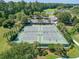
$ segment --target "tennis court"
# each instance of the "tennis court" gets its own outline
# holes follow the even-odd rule
[[[55,25],[31,25],[33,26],[28,26],[24,27],[23,31],[18,35],[18,40],[19,38],[18,42],[22,42],[20,41],[32,43],[35,42],[39,42],[41,44],[68,44],[68,43],[61,33],[57,28]]]

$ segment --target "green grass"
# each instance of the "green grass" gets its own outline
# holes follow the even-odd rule
[[[54,12],[58,9],[45,9],[47,10],[43,10],[46,12]]]
[[[55,59],[59,57],[53,54],[50,55],[46,55],[46,58],[49,59]]]
[[[73,37],[79,44],[79,33],[75,33],[72,35],[72,39]],[[66,27],[69,33],[70,32],[71,32],[73,28],[73,26],[66,26]]]
[[[9,44],[7,43],[7,39],[3,37],[3,33],[8,32],[6,31],[10,31],[7,29],[3,29],[5,28],[0,27],[0,53],[4,52],[5,51],[10,48]]]
[[[75,45],[75,47],[68,52],[68,56],[71,58],[75,58],[79,57],[79,47]]]
[[[66,28],[68,31],[69,33],[73,28],[73,26],[66,26]]]
[[[56,9],[47,9],[45,10],[44,11],[44,12],[49,13],[49,12],[52,13],[58,10]],[[53,14],[49,14],[49,16],[55,16]]]
[[[73,35],[73,37],[79,44],[79,33],[77,33]]]
[[[68,56],[72,58],[79,57],[79,46],[74,45],[74,48],[72,49],[70,49],[69,53],[68,51]],[[72,35],[72,39],[73,37],[79,44],[79,33],[75,33]],[[73,28],[73,26],[66,26],[66,29],[69,31],[67,32],[71,32]]]

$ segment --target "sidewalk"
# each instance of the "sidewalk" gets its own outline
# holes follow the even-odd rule
[[[79,45],[79,43],[77,41],[73,39],[73,41],[78,47]]]
[[[79,58],[55,58],[58,59],[79,59]]]

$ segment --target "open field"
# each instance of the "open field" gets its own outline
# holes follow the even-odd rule
[[[66,26],[67,30],[70,31],[73,27],[74,26]]]
[[[73,38],[79,43],[79,33],[75,34],[74,34]]]
[[[75,33],[72,35],[72,39],[73,37],[79,44],[79,33]],[[73,26],[66,26],[66,27],[69,33],[70,32],[71,32],[73,28]]]
[[[71,58],[75,58],[79,57],[79,47],[75,45],[75,47],[68,52],[68,56]]]
[[[72,58],[79,57],[79,47],[75,44],[73,49],[70,49],[69,53],[68,51],[68,56]],[[78,42],[79,44],[79,33],[74,33],[72,36],[72,38]],[[66,27],[69,33],[70,32],[71,32],[73,28],[73,26],[66,26]]]
[[[43,10],[46,12],[54,12],[58,9],[45,9],[47,10]]]
[[[3,29],[5,28],[0,27],[0,53],[10,48],[10,46],[7,41],[7,39],[3,38],[3,33],[8,32],[6,31],[10,31],[7,29]]]
[[[47,55],[45,56],[39,56],[38,59],[55,59],[59,57],[53,54],[48,55],[50,54]]]
[[[48,14],[50,15],[48,16],[53,16],[53,13],[58,9],[47,9],[43,11],[46,12]]]
[[[53,54],[50,55],[46,55],[46,58],[49,59],[55,59],[59,57]]]

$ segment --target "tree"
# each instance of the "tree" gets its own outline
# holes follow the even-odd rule
[[[65,24],[63,23],[58,23],[57,25],[58,29],[62,32],[64,32],[66,28],[65,29]]]
[[[0,11],[0,17],[2,17],[2,13]]]
[[[6,20],[4,18],[0,18],[0,26],[2,26],[2,23]]]
[[[0,9],[1,11],[5,9],[5,6],[6,4],[4,0],[0,0]]]
[[[64,48],[64,45],[60,44],[52,44],[48,45],[49,49],[54,49],[56,52],[57,49],[61,49]]]
[[[12,28],[14,26],[15,22],[14,20],[7,20],[3,22],[2,26],[5,28]]]
[[[78,22],[75,26],[75,29],[78,33],[79,31],[79,24]]]
[[[9,19],[13,20],[16,19],[16,16],[12,14],[10,14],[9,17]]]
[[[67,57],[67,52],[64,48],[64,45],[60,44],[51,44],[47,47],[49,47],[50,51],[54,52],[56,55],[64,56]]]
[[[23,17],[27,16],[26,15],[23,10],[20,12],[16,13],[16,20],[17,20],[21,21]]]
[[[37,57],[38,53],[38,49],[36,48],[32,48],[34,47],[30,44],[26,43],[18,43],[17,45],[17,43],[13,45],[11,49],[1,54],[0,53],[0,58],[3,59],[33,59]]]
[[[8,2],[8,10],[9,14],[15,14],[15,3],[13,1],[9,1],[11,2]]]
[[[58,18],[60,23],[61,22],[62,22],[66,24],[71,24],[71,17],[72,17],[70,13],[66,12],[61,12],[56,15]]]
[[[45,49],[38,48],[40,49],[38,49],[39,51],[39,56],[45,56],[49,53],[46,51],[45,50]]]
[[[73,18],[72,16],[71,23],[73,25],[77,25],[75,24],[79,23],[79,20],[75,15]]]
[[[26,15],[21,18],[21,23],[24,25],[31,23],[27,21],[30,21],[28,20],[29,16],[26,16]]]

